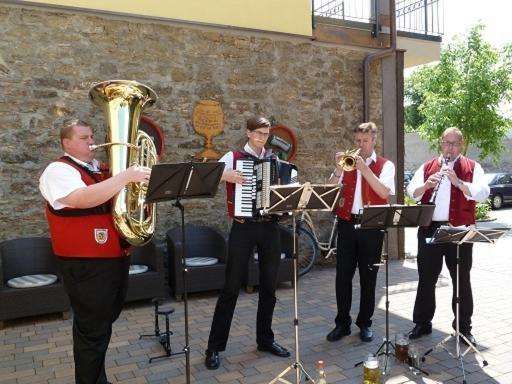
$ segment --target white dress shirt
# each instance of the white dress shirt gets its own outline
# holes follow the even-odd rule
[[[449,217],[449,207],[452,185],[448,177],[443,177],[439,186],[435,202],[435,207],[432,219],[434,221],[448,221]],[[471,196],[470,196],[464,194],[467,200],[474,200],[478,202],[482,202],[486,200],[489,195],[490,191],[489,187],[484,176],[484,171],[479,163],[475,163],[475,167],[473,173],[473,180],[470,182],[463,182],[469,189]],[[421,165],[417,170],[407,187],[407,194],[418,201],[420,201],[423,195],[415,197],[413,195],[415,190],[422,186],[425,182],[424,177],[424,165]],[[452,161],[449,161],[446,166],[450,169],[454,168],[455,161],[457,161],[460,155]],[[439,156],[439,162],[443,159]]]
[[[233,163],[234,155],[232,150],[224,155],[223,155],[219,162],[224,162],[225,166],[224,168],[224,172],[226,172],[233,169]],[[263,159],[265,156],[267,151],[266,151],[264,147],[262,151],[260,154],[256,154],[254,150],[250,147],[248,143],[246,143],[244,147],[244,151],[250,154],[259,159]]]
[[[86,187],[87,185],[82,180],[80,172],[70,165],[60,161],[56,161],[49,164],[42,174],[39,180],[39,188],[42,195],[47,202],[56,210],[58,210],[69,206],[63,204],[58,200],[67,196],[77,189]],[[99,171],[99,162],[95,158],[92,162],[92,168],[91,165],[69,155],[65,153],[65,156],[69,157],[79,164],[87,167],[93,171]]]
[[[391,161],[387,160],[384,164],[381,172],[378,178],[389,190],[391,195],[395,195],[395,184],[394,180],[395,174],[395,166]],[[354,199],[351,211],[352,214],[360,214],[364,206],[362,199],[361,184],[362,176],[360,171],[356,170],[357,174],[356,185]],[[366,165],[369,166],[371,163],[376,161],[377,157],[375,150],[370,157],[365,160]],[[344,172],[342,172],[338,181],[338,185],[342,183]]]

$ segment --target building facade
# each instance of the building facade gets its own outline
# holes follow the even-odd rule
[[[47,164],[61,155],[58,133],[63,121],[74,117],[89,121],[95,129],[96,142],[101,143],[105,135],[105,118],[102,111],[87,98],[91,84],[104,80],[123,79],[136,80],[153,88],[160,97],[155,105],[143,112],[163,129],[166,147],[161,161],[170,163],[188,161],[204,146],[204,139],[193,130],[192,111],[199,100],[219,101],[224,113],[224,132],[214,139],[214,145],[222,153],[237,147],[244,141],[245,120],[255,114],[270,117],[292,129],[297,138],[297,155],[295,161],[299,168],[301,181],[324,183],[334,166],[334,152],[351,148],[351,128],[363,121],[363,62],[366,56],[379,50],[371,46],[329,42],[315,37],[311,21],[311,3],[305,0],[261,1],[257,2],[228,0],[209,2],[194,0],[185,2],[169,1],[124,2],[121,9],[111,9],[112,2],[76,1],[10,1],[0,3],[0,81],[3,91],[0,95],[0,120],[3,142],[0,159],[0,229],[3,240],[23,236],[48,234],[43,208],[43,200],[38,191],[38,177]],[[390,81],[382,71],[396,72],[395,57],[391,61],[373,60],[369,69],[370,119],[384,127],[380,148],[387,157],[396,158],[399,154],[396,124],[400,109],[382,113],[389,90],[399,95],[400,74]],[[185,201],[187,222],[212,224],[226,230],[229,222],[225,214],[224,194],[221,189],[215,198]],[[179,212],[169,203],[159,203],[158,209],[157,237],[162,239],[166,230],[179,224]]]

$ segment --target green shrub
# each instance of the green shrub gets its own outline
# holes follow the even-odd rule
[[[412,198],[406,193],[404,193],[404,204],[409,206],[411,205],[415,205],[417,204],[416,200]]]
[[[476,220],[486,220],[490,218],[491,204],[489,199],[488,198],[485,202],[479,203],[476,204],[475,212],[476,216]]]

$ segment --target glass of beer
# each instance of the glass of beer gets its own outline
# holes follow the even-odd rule
[[[363,364],[363,384],[380,384],[380,373],[378,360],[377,356],[370,354],[366,359]]]
[[[408,361],[409,338],[407,334],[401,333],[400,333],[395,336],[395,354],[396,360],[403,363],[407,363]]]
[[[413,345],[409,345],[408,356],[408,362],[409,368],[412,374],[417,375],[421,373],[419,369],[420,365],[420,357],[418,349]]]

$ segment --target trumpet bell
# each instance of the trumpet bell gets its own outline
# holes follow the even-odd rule
[[[358,156],[361,150],[360,148],[356,148],[358,149],[353,149],[348,151],[343,155],[338,163],[338,166],[342,166],[343,170],[348,172],[356,169],[357,156]]]

